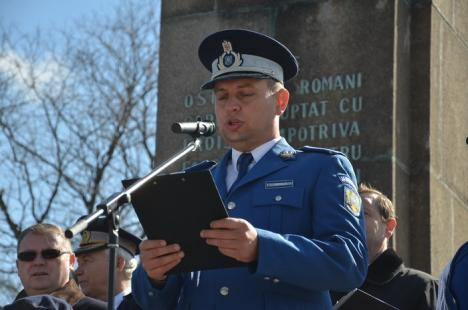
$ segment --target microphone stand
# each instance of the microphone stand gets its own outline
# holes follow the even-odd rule
[[[131,195],[141,187],[151,181],[163,171],[189,153],[197,150],[200,145],[200,141],[199,136],[203,134],[192,134],[193,141],[189,143],[186,147],[177,153],[157,167],[147,175],[131,185],[130,187],[121,192],[114,193],[105,200],[97,205],[95,212],[80,220],[65,231],[65,236],[70,239],[84,230],[95,220],[101,215],[105,215],[108,221],[108,228],[109,238],[108,247],[110,251],[109,256],[108,281],[108,300],[107,309],[114,310],[114,283],[117,254],[116,250],[119,246],[118,243],[119,217],[117,212],[122,205],[131,202]]]

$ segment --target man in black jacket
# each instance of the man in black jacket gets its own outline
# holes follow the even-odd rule
[[[81,291],[72,277],[73,268],[76,258],[72,251],[70,241],[65,237],[63,229],[56,225],[41,223],[32,226],[24,230],[21,234],[18,240],[17,253],[17,260],[16,262],[19,276],[24,288],[17,296],[15,300],[25,297],[48,294],[63,299],[72,306],[74,310],[82,310],[86,309],[95,310],[103,310],[108,308],[105,303],[92,298],[86,297]]]
[[[360,289],[389,304],[402,310],[407,309],[415,310],[422,309],[436,309],[437,299],[437,280],[432,276],[424,272],[414,269],[406,267],[401,259],[393,249],[389,247],[389,241],[394,234],[397,223],[392,202],[381,192],[371,187],[361,184],[359,188],[359,193],[361,197],[365,215],[366,235],[368,249],[369,265],[367,277]],[[334,302],[343,295],[333,293],[332,298]],[[361,309],[366,309],[366,305],[362,305]]]

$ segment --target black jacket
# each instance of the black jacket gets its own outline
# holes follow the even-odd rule
[[[369,267],[366,279],[360,289],[402,310],[436,309],[437,299],[437,279],[430,275],[424,272],[410,268],[405,267],[401,258],[397,255],[393,249],[386,249]],[[336,293],[332,293],[332,302],[334,303],[345,294]],[[366,309],[364,304],[361,309]]]
[[[67,302],[72,306],[74,310],[107,310],[107,303],[88,297],[83,294],[78,286],[74,280],[70,280],[64,287],[50,293],[50,295],[64,299]],[[15,300],[28,296],[24,290],[23,290],[16,296]]]
[[[122,301],[118,307],[117,306],[117,310],[141,310],[142,308],[138,306],[135,300],[132,295],[133,294],[129,294],[125,296],[124,296]]]

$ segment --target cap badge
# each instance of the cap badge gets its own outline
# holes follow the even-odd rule
[[[87,230],[86,230],[82,232],[82,237],[81,244],[86,244],[90,242],[91,237],[91,233]]]
[[[289,160],[294,159],[296,155],[295,152],[291,151],[282,151],[279,155],[282,159]]]
[[[223,49],[224,51],[222,55],[218,57],[218,69],[221,70],[234,66],[240,66],[243,61],[240,53],[233,52],[231,42],[224,40],[222,43]]]

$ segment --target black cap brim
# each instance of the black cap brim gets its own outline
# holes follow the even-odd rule
[[[256,72],[231,72],[233,73],[224,74],[217,77],[212,80],[208,81],[201,86],[201,89],[205,90],[209,89],[213,89],[216,82],[221,81],[239,79],[273,79],[271,76]]]

